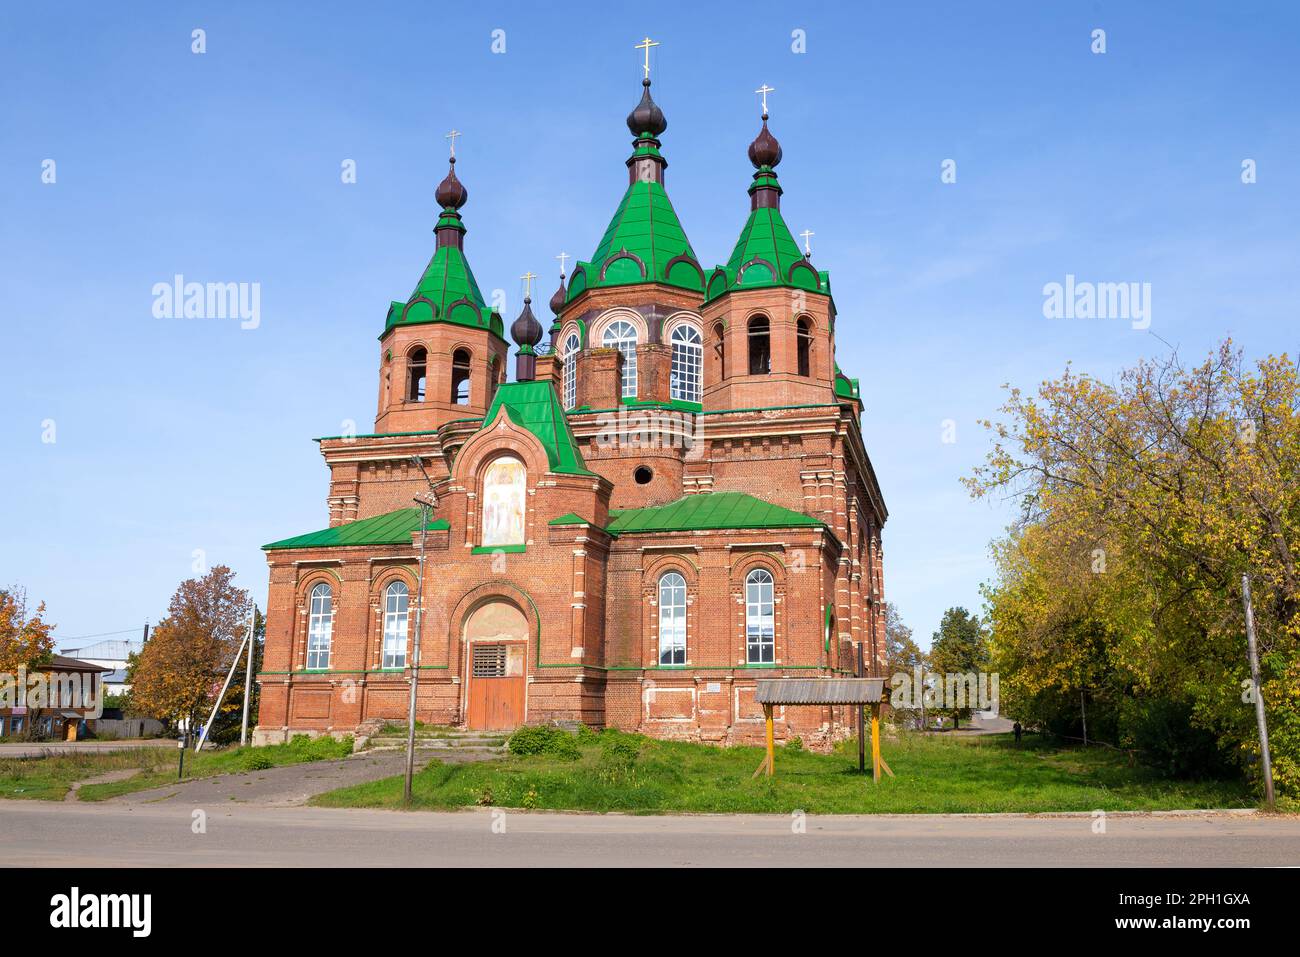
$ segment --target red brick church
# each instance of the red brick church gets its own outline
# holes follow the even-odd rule
[[[258,742],[277,742],[296,732],[344,734],[375,718],[405,722],[417,630],[423,541],[423,598],[417,714],[425,722],[496,730],[557,720],[716,743],[755,742],[764,732],[755,679],[855,674],[860,650],[868,675],[881,673],[884,651],[881,532],[887,513],[862,437],[860,388],[836,365],[836,310],[828,277],[800,249],[781,214],[780,147],[766,121],[749,149],[748,213],[727,263],[709,268],[697,258],[665,189],[664,118],[646,78],[640,102],[626,120],[633,138],[625,192],[589,261],[579,261],[549,301],[554,318],[547,337],[528,300],[510,330],[517,347],[514,382],[507,379],[509,352],[502,317],[486,303],[468,263],[462,214],[468,195],[453,166],[437,189],[436,250],[410,297],[390,304],[379,340],[377,416],[372,434],[319,439],[329,473],[329,528],[265,545],[270,577]],[[776,733],[817,746],[850,729],[848,708],[778,708]],[[426,525],[416,495],[433,505]]]

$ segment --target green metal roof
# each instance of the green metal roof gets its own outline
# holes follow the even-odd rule
[[[572,512],[551,520],[548,524],[554,526],[581,525],[592,524],[587,520]]]
[[[357,546],[364,545],[410,544],[412,532],[419,531],[421,508],[412,506],[364,519],[289,538],[264,545],[263,550]],[[429,522],[427,529],[432,530],[444,530],[449,528],[449,524],[444,518]]]
[[[614,535],[648,532],[751,528],[807,527],[824,526],[823,522],[810,516],[768,503],[748,494],[739,492],[712,492],[689,495],[667,505],[625,510],[611,510],[607,531]]]
[[[504,324],[499,314],[488,308],[463,251],[454,245],[442,245],[436,249],[415,289],[406,302],[392,301],[386,318],[385,332],[397,325],[410,325],[437,322],[444,322],[476,328],[487,328],[504,338]],[[445,211],[438,225],[459,227],[459,223],[448,219]]]
[[[699,292],[703,291],[703,272],[663,186],[659,182],[638,180],[629,185],[622,200],[590,261],[577,263],[568,292],[568,300],[572,302],[584,289],[640,283],[659,282]]]
[[[860,391],[859,380],[845,375],[836,362],[834,388],[837,396],[860,401]]]
[[[751,211],[726,265],[717,267],[709,276],[705,300],[712,300],[728,291],[738,288],[788,287],[830,294],[829,273],[816,271],[802,254],[778,208],[759,208]]]
[[[549,382],[538,381],[509,382],[500,386],[487,413],[481,430],[489,428],[496,418],[498,410],[503,407],[510,420],[537,437],[545,449],[550,470],[557,473],[593,475],[586,467],[555,389]]]

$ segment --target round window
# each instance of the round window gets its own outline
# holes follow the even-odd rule
[[[635,469],[633,475],[635,482],[642,485],[647,484],[653,479],[653,472],[649,467],[641,466]]]

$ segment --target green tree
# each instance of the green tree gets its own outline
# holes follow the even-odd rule
[[[1004,699],[1057,723],[1088,708],[1089,738],[1097,718],[1112,724],[1121,745],[1141,748],[1147,758],[1184,773],[1210,773],[1225,758],[1257,778],[1259,763],[1252,702],[1242,689],[1248,675],[1240,588],[1243,573],[1251,577],[1261,658],[1262,692],[1272,734],[1275,782],[1283,792],[1300,793],[1300,466],[1300,374],[1288,356],[1269,356],[1250,364],[1226,341],[1201,363],[1187,368],[1176,354],[1140,362],[1108,383],[1070,372],[1042,384],[1033,397],[1011,388],[999,424],[986,423],[995,439],[988,461],[967,480],[974,495],[1010,498],[1022,504],[1017,521],[998,549],[998,578],[986,590]]]
[[[951,607],[944,613],[938,630],[934,633],[929,656],[931,670],[936,676],[936,682],[944,682],[949,695],[954,689],[962,693],[962,705],[954,707],[955,702],[948,702],[949,706],[939,710],[954,717],[954,727],[958,727],[961,719],[970,717],[971,711],[969,696],[974,689],[969,682],[951,680],[950,676],[975,675],[974,681],[978,681],[981,674],[988,669],[988,650],[987,633],[979,618],[961,607]]]
[[[885,632],[886,644],[886,675],[891,676],[900,672],[911,672],[914,667],[918,665],[925,667],[927,660],[926,653],[914,642],[912,629],[904,623],[896,605],[888,601],[885,606],[886,612]]]

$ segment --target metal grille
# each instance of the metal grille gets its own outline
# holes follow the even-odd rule
[[[505,644],[474,644],[473,651],[472,673],[474,677],[504,677],[506,673],[507,650]]]

